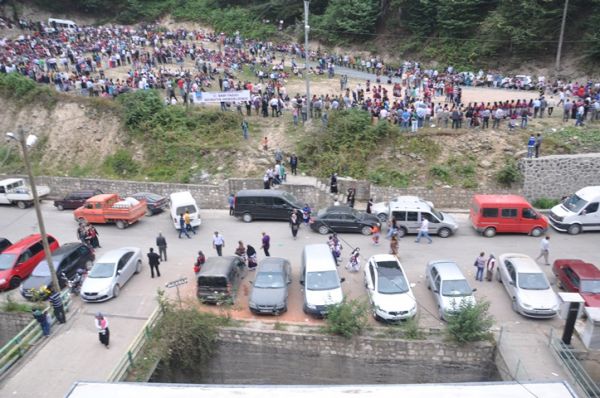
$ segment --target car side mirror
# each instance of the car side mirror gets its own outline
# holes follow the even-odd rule
[[[340,278],[340,283],[346,282],[344,281],[347,279],[343,278]]]
[[[119,270],[115,273],[118,275],[121,275],[121,270]]]
[[[369,290],[373,290],[373,286],[370,282],[368,285],[369,286],[367,286]]]

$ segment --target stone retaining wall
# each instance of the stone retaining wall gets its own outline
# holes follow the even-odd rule
[[[21,332],[23,328],[29,324],[33,319],[32,315],[30,313],[12,312],[0,312],[0,347],[7,343],[11,339]]]

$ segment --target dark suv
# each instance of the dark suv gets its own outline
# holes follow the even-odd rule
[[[12,245],[11,241],[5,238],[0,238],[0,252],[1,254],[4,250]]]
[[[76,209],[82,206],[86,200],[96,195],[104,193],[98,189],[92,190],[86,190],[71,192],[62,199],[54,201],[54,205],[58,210],[71,209]]]
[[[80,269],[90,269],[96,256],[88,246],[78,242],[74,242],[64,244],[52,253],[52,261],[58,277],[61,289],[65,287],[66,281],[60,276],[64,273],[67,279],[73,279],[76,273]],[[31,299],[33,295],[32,289],[38,290],[44,287],[50,287],[52,283],[50,271],[46,261],[42,260],[35,268],[30,277],[21,284],[20,293],[27,299]]]

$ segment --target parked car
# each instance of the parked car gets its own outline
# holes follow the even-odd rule
[[[73,212],[75,220],[79,221],[83,220],[92,224],[97,223],[101,224],[106,223],[114,223],[119,229],[123,229],[136,222],[146,214],[147,205],[145,201],[139,201],[133,198],[128,198],[122,199],[116,194],[102,194],[91,197],[84,204]]]
[[[38,264],[44,257],[44,253],[41,234],[32,234],[22,239],[4,250],[0,255],[0,290],[18,287],[23,280],[27,278]],[[52,236],[48,234],[48,242],[51,252],[55,251],[59,246],[58,241]]]
[[[374,203],[371,209],[372,213],[377,216],[382,224],[388,221],[391,204],[398,202],[404,202],[408,201],[413,202],[418,202],[422,201],[426,203],[431,207],[433,207],[433,203],[424,200],[416,196],[399,196],[394,198],[393,198],[388,202],[380,202]]]
[[[600,270],[594,264],[588,263],[578,259],[556,259],[553,264],[553,272],[556,277],[558,287],[570,292],[579,292],[585,301],[585,305],[591,307],[600,307]]]
[[[428,263],[426,269],[426,279],[428,289],[432,291],[436,302],[440,319],[447,320],[447,315],[460,310],[461,306],[477,303],[473,294],[476,290],[471,287],[457,264],[451,260],[435,260]]]
[[[240,218],[245,222],[250,222],[255,219],[278,220],[288,221],[291,213],[293,209],[301,210],[304,205],[289,192],[278,190],[262,190],[242,190],[237,193],[234,198],[234,209],[233,216]]]
[[[473,228],[487,237],[492,237],[499,233],[524,233],[536,237],[540,236],[548,229],[548,221],[546,217],[534,210],[532,205],[522,196],[514,195],[474,195],[471,206],[470,213],[470,218]]]
[[[123,248],[112,250],[106,253],[96,261],[82,285],[80,296],[84,301],[91,302],[99,302],[118,297],[121,290],[134,274],[140,273],[142,266],[142,253],[140,248],[134,247],[123,247]]]
[[[408,233],[415,234],[419,232],[423,219],[429,220],[429,234],[436,234],[440,237],[445,238],[454,234],[458,229],[458,224],[451,215],[439,211],[435,209],[432,203],[413,196],[396,197],[396,200],[389,203],[389,213],[399,229],[400,237]]]
[[[11,241],[6,238],[0,238],[0,253],[1,253],[7,248],[12,245]]]
[[[132,195],[131,196],[139,201],[146,201],[147,207],[146,216],[151,216],[163,212],[168,205],[168,200],[167,198],[157,194],[148,192],[139,192]]]
[[[190,223],[193,228],[198,228],[202,223],[199,212],[199,208],[195,200],[189,191],[183,191],[181,192],[176,192],[171,194],[169,199],[170,203],[170,208],[171,218],[175,229],[179,231],[180,227],[179,219],[181,215],[188,211],[190,216]]]
[[[33,194],[30,187],[26,184],[24,179],[20,178],[8,178],[0,181],[0,204],[16,204],[20,209],[24,209],[32,205],[33,205]],[[37,193],[40,200],[45,197],[50,193],[50,188],[46,186],[36,185]]]
[[[344,278],[340,278],[337,269],[336,263],[327,244],[311,244],[305,246],[302,253],[302,265],[300,277],[300,283],[303,287],[303,293],[304,299],[303,310],[306,314],[310,314],[317,317],[322,317],[326,316],[329,306],[338,304],[343,301],[344,295],[340,284],[344,282]]]
[[[234,301],[242,278],[242,272],[244,264],[241,258],[237,256],[221,256],[217,257],[211,257],[207,259],[197,276],[197,297],[201,302],[215,304],[223,302]]]
[[[312,230],[324,235],[333,232],[359,232],[365,235],[370,235],[372,226],[379,223],[378,218],[374,215],[359,211],[347,206],[332,206],[318,211],[310,226]]]
[[[93,196],[98,195],[104,193],[98,189],[94,189],[92,190],[85,190],[72,192],[66,195],[63,199],[55,200],[53,205],[59,210],[72,209],[76,209],[84,205],[85,201]]]
[[[528,256],[523,254],[508,253],[499,256],[497,276],[498,281],[503,284],[511,300],[513,310],[527,317],[538,318],[552,318],[558,313],[559,307],[558,297],[551,287],[549,282],[545,274],[540,268],[535,261]]]
[[[372,256],[367,262],[364,271],[365,283],[375,319],[383,321],[395,321],[407,319],[416,315],[417,305],[412,290],[402,266],[396,256],[388,254],[380,254]]]
[[[288,287],[291,282],[291,266],[288,260],[283,258],[271,257],[267,257],[259,263],[256,272],[255,280],[252,284],[252,290],[249,297],[249,305],[250,311],[256,314],[269,314],[278,315],[287,311],[288,307]]]
[[[52,262],[58,276],[59,285],[61,289],[65,287],[66,283],[65,279],[60,277],[63,273],[66,278],[70,280],[74,278],[78,270],[91,268],[95,257],[93,251],[87,246],[79,242],[73,242],[64,244],[52,253]],[[33,290],[39,290],[44,287],[50,288],[52,284],[52,280],[50,270],[47,262],[44,258],[35,268],[29,277],[21,283],[20,291],[21,295],[27,299],[33,299]]]
[[[590,186],[581,189],[572,195],[568,197],[561,203],[553,207],[550,212],[548,217],[551,225],[556,230],[574,235],[578,234],[583,231],[596,231],[600,230],[600,211],[599,207],[600,201],[600,186]]]

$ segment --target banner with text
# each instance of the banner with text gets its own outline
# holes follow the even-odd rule
[[[239,91],[213,92],[195,92],[194,97],[194,103],[209,103],[232,102],[238,102],[249,101],[251,98],[249,90],[243,90]]]

